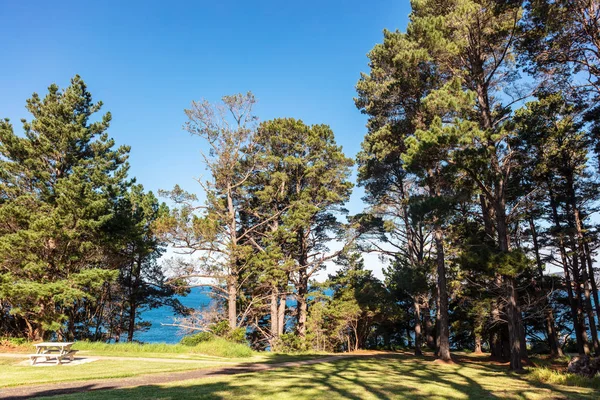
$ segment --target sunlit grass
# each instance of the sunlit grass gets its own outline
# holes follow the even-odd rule
[[[596,390],[589,388],[578,388],[538,382],[527,377],[509,373],[505,367],[470,361],[449,365],[438,365],[429,359],[417,358],[407,355],[393,355],[374,358],[349,358],[331,362],[243,374],[115,390],[91,392],[61,397],[65,399],[93,399],[98,400],[122,398],[133,399],[264,399],[381,399],[478,399],[482,398],[535,399],[559,398],[578,399],[597,399]]]
[[[230,358],[245,358],[252,357],[255,353],[247,345],[230,342],[220,338],[215,338],[209,341],[202,342],[195,346],[187,346],[179,344],[151,343],[144,344],[136,343],[111,343],[79,341],[72,347],[78,350],[85,351],[89,354],[120,356],[141,356],[145,357],[154,356],[163,356],[173,354],[207,355],[208,356]]]
[[[593,378],[589,378],[574,374],[557,371],[544,367],[536,368],[529,374],[529,378],[535,381],[544,383],[560,385],[582,387],[600,390],[600,375]]]
[[[82,381],[94,379],[120,378],[152,373],[182,371],[195,369],[216,367],[221,365],[217,362],[209,363],[179,363],[166,361],[156,362],[137,362],[133,360],[129,362],[124,362],[120,360],[97,360],[93,362],[71,366],[67,364],[59,366],[41,366],[35,367],[28,365],[21,365],[22,360],[11,358],[0,358],[0,387],[5,387],[69,381]]]

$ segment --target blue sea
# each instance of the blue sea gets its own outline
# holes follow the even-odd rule
[[[136,332],[134,339],[138,341],[149,343],[178,343],[184,335],[182,331],[177,327],[160,325],[165,324],[173,323],[175,315],[170,307],[161,307],[154,309],[142,312],[141,317],[143,321],[151,322],[151,326],[147,331],[141,332]],[[182,296],[178,297],[182,304],[188,307],[197,309],[203,306],[208,305],[211,300],[208,288],[193,288],[187,296]]]

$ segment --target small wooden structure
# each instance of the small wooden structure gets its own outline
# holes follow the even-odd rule
[[[72,361],[77,350],[72,350],[71,348],[74,342],[44,342],[35,344],[36,350],[36,354],[30,354],[29,356],[31,360],[31,365],[34,365],[39,358],[44,358],[46,362],[51,359],[55,359],[57,365],[62,363],[63,359],[67,358]]]

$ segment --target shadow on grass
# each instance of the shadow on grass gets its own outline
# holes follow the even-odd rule
[[[358,400],[367,397],[379,399],[466,398],[527,398],[534,394],[547,398],[593,398],[594,394],[580,394],[562,387],[528,381],[521,376],[509,373],[504,366],[470,361],[454,365],[440,365],[432,363],[433,357],[415,357],[411,355],[394,353],[368,357],[345,358],[330,362],[246,373],[228,376],[226,369],[207,374],[206,380],[181,381],[167,386],[150,385],[114,390],[97,390],[91,385],[64,399],[94,399],[98,400],[122,398],[129,399],[236,399],[250,398],[331,399],[340,398]],[[30,394],[26,398],[32,396],[51,396],[59,393],[49,390]],[[290,361],[280,357],[279,361]]]

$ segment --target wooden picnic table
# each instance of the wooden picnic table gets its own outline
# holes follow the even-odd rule
[[[49,359],[56,359],[56,363],[60,365],[64,358],[68,358],[72,361],[77,350],[72,350],[71,348],[74,342],[43,342],[35,344],[36,349],[36,353],[30,355],[31,360],[31,364],[34,365],[38,358],[45,358],[46,362]]]

